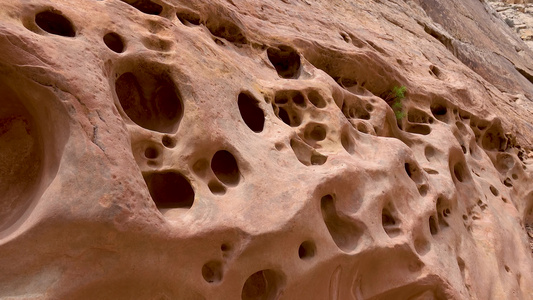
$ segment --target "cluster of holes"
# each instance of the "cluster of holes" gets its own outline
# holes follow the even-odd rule
[[[287,79],[297,78],[299,75],[301,67],[301,61],[300,56],[296,50],[289,46],[282,45],[277,47],[271,47],[267,49],[267,56],[270,61],[278,73],[279,77]]]
[[[223,195],[227,192],[227,187],[232,187],[239,184],[241,176],[237,161],[233,155],[228,150],[219,150],[212,156],[211,160],[201,159],[196,162],[193,167],[194,172],[201,177],[206,178],[207,184],[210,191],[215,195]]]

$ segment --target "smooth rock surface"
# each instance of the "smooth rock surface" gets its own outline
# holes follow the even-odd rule
[[[55,0],[0,0],[0,299],[528,299],[533,297],[532,229],[533,225],[532,145],[533,53],[486,3],[477,0],[355,1],[303,0],[229,1],[129,0],[77,1]]]

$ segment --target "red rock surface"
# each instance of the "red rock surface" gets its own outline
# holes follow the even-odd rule
[[[126,1],[0,0],[0,297],[4,299],[529,299],[533,298],[533,268],[529,238],[533,237],[533,199],[530,149],[533,144],[531,117],[533,93],[533,53],[484,3],[477,0],[357,1],[302,0],[226,1],[130,0]]]

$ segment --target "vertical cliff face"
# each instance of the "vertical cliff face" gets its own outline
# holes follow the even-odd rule
[[[448,1],[336,1],[288,0],[250,1],[108,0],[98,1],[0,0],[0,266],[0,296],[12,299],[530,299],[533,292],[533,268],[530,245],[533,234],[532,136],[533,53],[484,2],[476,0]]]

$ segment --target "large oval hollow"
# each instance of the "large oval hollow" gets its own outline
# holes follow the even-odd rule
[[[170,133],[174,131],[178,125],[183,115],[183,104],[178,90],[173,82],[167,74],[153,74],[142,71],[136,72],[128,72],[123,74],[116,80],[115,85],[116,94],[125,113],[133,122],[142,127],[147,129],[164,133]]]
[[[238,105],[241,116],[246,125],[253,131],[257,133],[262,132],[264,127],[265,118],[263,110],[259,107],[258,102],[256,99],[246,93],[240,93],[238,97]]]
[[[144,176],[151,196],[156,205],[159,209],[180,208],[189,208],[193,205],[195,193],[189,181],[180,173],[170,171],[168,172],[154,173]]]
[[[211,168],[218,179],[223,183],[227,185],[238,185],[240,178],[240,174],[237,162],[233,155],[229,152],[225,150],[221,150],[216,152],[211,161]]]
[[[36,24],[42,29],[47,32],[51,34],[68,37],[74,37],[76,34],[73,26],[70,20],[68,19],[59,12],[54,10],[48,10],[36,14],[35,19]]]

